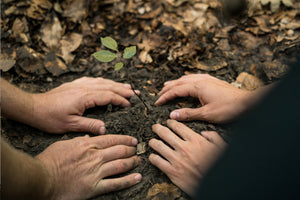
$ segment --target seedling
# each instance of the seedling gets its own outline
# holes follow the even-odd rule
[[[101,36],[101,43],[106,47],[116,52],[117,53],[112,52],[108,50],[103,50],[96,52],[93,54],[92,55],[98,60],[102,62],[111,62],[117,58],[118,58],[119,53],[118,49],[118,45],[116,41],[112,38],[110,37],[106,37],[102,38]],[[123,59],[129,59],[132,57],[136,54],[136,46],[132,46],[124,48]],[[115,72],[116,71],[119,70],[123,68],[124,64],[123,62],[117,62],[114,67]],[[120,56],[119,59],[121,59]]]
[[[133,57],[136,53],[136,46],[125,47],[123,55],[124,56],[119,56],[118,45],[116,41],[112,38],[107,36],[108,37],[101,38],[101,43],[106,47],[116,52],[115,54],[114,52],[107,50],[103,50],[96,52],[93,54],[92,55],[98,60],[102,62],[111,62],[116,59],[116,58],[121,59],[121,57],[124,59],[129,59]],[[148,106],[145,103],[141,98],[135,91],[131,80],[129,80],[131,85],[132,91],[134,92],[144,105],[146,110],[149,110]],[[124,64],[123,62],[117,62],[114,67],[114,70],[117,71],[123,68]]]

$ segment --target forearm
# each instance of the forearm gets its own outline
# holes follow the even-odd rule
[[[49,199],[51,191],[51,186],[49,177],[46,171],[38,160],[22,152],[15,149],[6,142],[1,138],[1,187],[1,199]]]
[[[34,116],[34,105],[33,96],[29,93],[25,92],[20,89],[9,83],[5,80],[1,78],[1,109],[3,114],[9,118],[23,123],[30,124],[30,122]]]

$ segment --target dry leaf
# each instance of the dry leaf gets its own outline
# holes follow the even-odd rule
[[[13,24],[12,30],[13,32],[14,37],[18,37],[20,35],[18,34],[24,33],[25,29],[25,26],[23,22],[18,18],[16,18]]]
[[[145,19],[152,19],[157,17],[162,13],[163,9],[163,8],[164,7],[160,6],[158,8],[150,12],[140,16],[138,16],[138,18]]]
[[[45,69],[44,68],[43,61],[43,57],[41,54],[26,46],[23,46],[17,50],[17,62],[20,67],[25,71],[29,73],[41,74],[45,74],[47,73]]]
[[[70,18],[71,21],[75,22],[80,21],[85,18],[87,17],[87,10],[86,1],[84,0],[72,0],[71,2],[64,11],[63,16],[66,17]]]
[[[195,68],[200,69],[204,71],[216,71],[225,67],[229,64],[226,63],[228,62],[222,61],[216,64],[211,64],[209,65],[203,62],[198,62],[195,66]]]
[[[269,80],[275,79],[279,79],[281,78],[288,72],[289,68],[288,66],[284,65],[278,61],[276,60],[272,61],[274,62],[265,62],[264,65],[263,69],[267,76]]]
[[[260,30],[266,33],[269,33],[273,31],[267,26],[266,20],[267,21],[269,20],[267,16],[263,15],[258,17],[252,17],[256,20],[258,27],[259,25]]]
[[[55,16],[49,21],[44,23],[41,28],[41,38],[42,40],[51,51],[56,51],[59,49],[60,45],[59,40],[60,42],[63,32],[63,30],[60,23],[59,19]]]
[[[262,43],[263,45],[263,42],[261,38],[253,36],[252,34],[241,31],[237,33],[238,38],[239,37],[241,45],[245,47],[246,49],[251,50],[258,48]]]
[[[8,71],[15,65],[16,61],[14,60],[0,60],[0,68],[3,72],[7,72]]]
[[[281,1],[285,6],[290,7],[294,6],[292,5],[294,4],[290,1],[292,0],[261,0],[259,1],[263,4],[261,5],[266,5],[270,3],[270,7],[272,12],[276,12],[280,7]]]
[[[152,57],[149,55],[147,51],[144,50],[140,52],[139,59],[140,59],[142,63],[152,63],[153,61]]]
[[[159,194],[162,194],[161,199],[168,200],[175,199],[181,196],[180,192],[178,188],[172,184],[164,183],[156,183],[148,190],[147,197],[148,199]]]
[[[52,3],[50,1],[46,0],[32,0],[30,4],[30,6],[27,10],[27,16],[34,19],[39,20],[43,20],[46,11],[51,9],[52,7]]]
[[[72,62],[75,56],[70,53],[74,51],[80,46],[80,45],[82,41],[82,34],[75,33],[71,33],[70,35],[63,36],[62,40],[60,41],[61,47],[61,56],[65,61],[67,64]]]
[[[256,77],[252,75],[245,72],[241,72],[243,73],[240,73],[236,80],[237,85],[238,84],[241,84],[241,88],[243,89],[250,90],[254,90],[264,85],[262,81]]]
[[[137,148],[136,152],[138,152],[135,154],[139,155],[142,154],[146,152],[146,143],[144,142],[139,143],[137,144]]]
[[[53,53],[51,52],[47,54],[44,60],[44,64],[46,69],[54,76],[58,76],[68,71],[67,68],[67,66]]]

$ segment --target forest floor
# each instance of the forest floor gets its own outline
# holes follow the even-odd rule
[[[190,198],[178,188],[160,171],[149,163],[147,158],[152,151],[147,144],[151,138],[158,137],[151,130],[151,125],[158,123],[164,124],[169,117],[170,111],[182,107],[196,107],[200,104],[198,100],[191,98],[179,98],[162,106],[154,106],[154,101],[158,98],[157,94],[165,81],[179,78],[183,75],[195,73],[206,73],[233,84],[241,89],[252,90],[279,80],[288,72],[288,64],[295,61],[296,57],[300,55],[300,4],[297,0],[291,5],[282,3],[278,9],[274,8],[273,3],[262,6],[259,1],[250,1],[249,7],[236,17],[232,17],[222,8],[222,4],[215,0],[146,0],[105,0],[101,1],[79,0],[49,1],[45,0],[3,0],[1,7],[1,77],[29,92],[45,92],[64,83],[84,76],[108,78],[120,82],[132,82],[134,88],[141,91],[141,97],[150,109],[146,110],[144,105],[137,96],[130,99],[132,107],[124,108],[110,105],[86,110],[85,116],[101,119],[106,123],[107,134],[126,134],[131,135],[146,143],[146,152],[140,155],[144,158],[144,162],[132,171],[139,172],[144,176],[142,182],[128,189],[96,197],[94,199],[161,199],[168,200]],[[51,135],[1,116],[1,132],[15,147],[35,156],[55,141],[68,139],[85,134],[69,133],[62,135]],[[114,38],[122,49],[131,45],[137,45],[137,53],[127,65],[127,69],[115,71],[112,63],[101,63],[92,56],[93,53],[102,49],[100,38],[107,36]],[[217,130],[228,142],[233,125],[220,125],[199,121],[184,123],[197,132],[204,130]]]

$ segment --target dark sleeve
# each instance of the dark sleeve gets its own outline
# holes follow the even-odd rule
[[[201,184],[198,189],[196,199],[206,200],[211,199],[219,200],[232,199],[242,200],[249,199],[253,200],[262,199],[300,199],[300,97],[300,61],[292,67],[292,69],[289,74],[264,100],[261,104],[240,123],[233,137],[232,142],[226,152],[214,167],[210,171]]]

